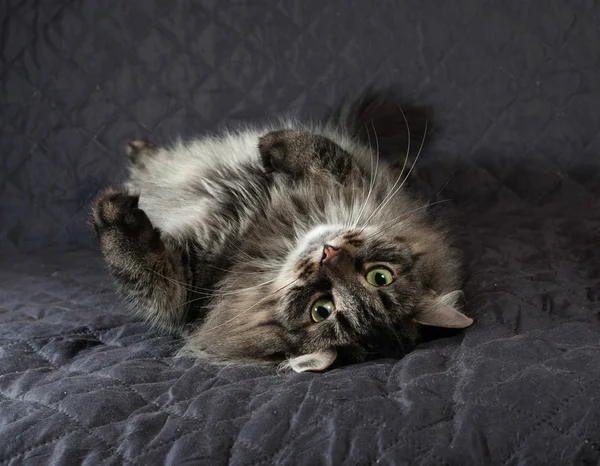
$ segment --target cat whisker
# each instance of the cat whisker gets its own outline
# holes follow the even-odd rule
[[[245,257],[248,259],[253,260],[253,259],[250,255],[243,251],[235,244],[228,238],[225,238],[226,241],[234,248]]]
[[[195,292],[196,290],[189,287],[190,286],[186,283],[165,275],[150,267],[146,267],[146,271],[147,270],[160,277],[172,283],[176,284],[189,291]]]
[[[445,182],[438,190],[433,197],[435,198],[436,197],[440,194],[442,193],[442,192],[448,185],[454,176],[454,173],[452,173]]]
[[[406,154],[403,166],[399,175],[393,186],[390,189],[388,193],[381,202],[379,206],[375,209],[371,215],[364,224],[368,224],[368,222],[372,217],[379,209],[382,205],[387,200],[390,195],[394,190],[396,186],[402,177],[408,161],[410,153],[411,141],[411,133],[409,124],[405,114],[400,105],[397,105],[405,122],[406,127],[407,131],[407,143]],[[394,193],[392,196],[396,194]]]
[[[200,301],[206,298],[216,298],[225,296],[229,296],[242,294],[255,289],[259,288],[275,281],[274,279],[267,282],[265,282],[255,286],[230,292],[222,293],[216,293],[212,294],[208,293],[203,295],[198,298],[191,299],[177,306],[177,308],[181,308],[186,306],[194,302]]]
[[[398,220],[405,218],[411,214],[428,208],[435,205],[440,204],[451,201],[451,199],[446,199],[437,201],[433,202],[430,202],[417,208],[413,209],[402,214],[394,218],[384,222],[377,226],[382,226],[386,229],[397,224]],[[378,230],[381,231],[386,231],[384,230]],[[367,237],[369,238],[373,236]]]
[[[238,271],[234,271],[223,268],[218,267],[210,264],[206,264],[208,267],[235,275],[256,275],[268,269],[265,268],[264,267],[262,271],[248,272]],[[276,271],[280,269],[274,267],[273,269],[271,270]]]
[[[242,311],[230,319],[220,324],[215,326],[208,329],[203,329],[200,331],[212,331],[225,325],[230,323],[257,306],[277,293],[282,290],[290,286],[294,283],[300,279],[298,277],[290,282],[274,291],[261,299],[251,306]]]
[[[381,211],[391,200],[395,194],[397,194],[404,185],[408,179],[418,160],[423,148],[426,136],[427,130],[427,120],[425,123],[424,133],[419,150],[415,158],[414,162],[410,168],[406,176],[402,182],[387,198],[371,215],[367,220],[367,222],[375,215]],[[361,231],[363,231],[367,225],[365,225]]]
[[[167,276],[151,268],[146,269],[162,278],[172,283],[176,284],[186,290],[192,292],[199,294],[203,293],[205,297],[209,297],[214,295],[205,291],[214,291],[207,288],[199,288],[193,287],[184,282],[178,280]]]
[[[225,240],[244,257],[253,263],[256,259],[246,252],[241,249],[234,243],[228,238]],[[269,267],[263,266],[262,271],[270,270],[276,273],[279,269],[276,267]],[[219,269],[218,267],[206,264],[214,268],[231,273],[230,270],[223,269]],[[236,270],[235,274],[239,273],[248,274],[253,274],[253,272],[237,272]]]
[[[366,237],[365,240],[368,240],[386,231],[396,225],[399,220],[408,216],[413,213],[418,211],[423,210],[434,205],[452,201],[452,199],[446,199],[438,201],[432,202],[415,209],[409,211],[404,213],[397,217],[384,223],[384,224],[391,223],[383,228],[379,229],[374,233]]]
[[[377,163],[374,164],[374,158],[375,154],[373,152],[372,146],[369,129],[368,128],[367,123],[365,123],[365,127],[367,131],[368,145],[369,149],[370,161],[370,179],[369,188],[366,200],[364,205],[363,203],[363,210],[365,206],[371,193],[376,181],[376,178],[374,174],[374,171],[377,165]],[[357,221],[358,222],[362,213],[362,208]]]
[[[276,280],[274,279],[246,288],[224,293],[217,293],[214,289],[191,286],[185,283],[167,276],[151,268],[146,268],[155,274],[171,282],[176,284],[189,291],[202,295],[202,298],[195,299],[187,302],[180,306],[180,307],[191,302],[207,297],[215,297],[226,296],[244,293],[251,290],[264,286]]]
[[[376,131],[373,123],[371,119],[371,124],[376,140],[377,147],[376,150],[376,158],[375,169],[373,169],[373,159],[371,142],[370,135],[368,128],[365,123],[369,145],[371,166],[371,178],[369,186],[369,190],[362,206],[356,219],[353,223],[353,228],[356,228],[365,209],[375,186],[378,171],[379,163],[379,143]]]
[[[260,288],[271,283],[272,283],[277,280],[277,278],[273,278],[275,279],[268,280],[259,284],[229,292],[221,293],[214,293],[214,296],[224,296],[241,294],[255,289]]]

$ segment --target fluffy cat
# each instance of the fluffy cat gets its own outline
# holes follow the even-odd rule
[[[354,102],[346,102],[321,124],[311,125],[289,120],[162,148],[142,139],[129,142],[127,151],[130,161],[129,177],[120,189],[107,189],[93,205],[92,222],[102,250],[119,291],[132,310],[155,327],[185,336],[182,352],[220,363],[282,364],[297,371],[325,370],[335,362],[358,362],[380,356],[401,357],[417,340],[421,325],[464,329],[473,321],[458,310],[459,262],[446,237],[427,217],[426,206],[409,198],[403,187],[413,167],[409,162],[410,138],[416,134],[393,94],[367,92]],[[394,153],[397,164],[384,159]]]

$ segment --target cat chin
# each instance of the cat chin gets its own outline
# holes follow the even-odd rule
[[[298,234],[295,248],[289,253],[283,265],[280,273],[274,285],[277,287],[282,286],[297,277],[294,271],[298,261],[304,259],[316,263],[320,262],[323,251],[323,247],[326,243],[338,248],[340,240],[337,238],[344,230],[344,226],[340,224],[321,224],[311,229],[308,233]]]
[[[338,224],[322,224],[313,228],[300,239],[293,255],[297,257],[307,254],[312,255],[316,255],[316,259],[320,259],[323,245],[327,243],[337,247],[339,244],[333,244],[340,240],[336,237],[344,230],[344,225]]]

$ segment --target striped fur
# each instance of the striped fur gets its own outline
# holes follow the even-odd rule
[[[120,293],[136,313],[158,328],[182,334],[186,340],[181,352],[223,363],[282,364],[297,370],[321,370],[337,362],[353,362],[379,356],[401,356],[416,340],[420,325],[467,327],[472,321],[457,310],[458,261],[443,232],[428,220],[425,207],[409,198],[401,186],[408,177],[411,163],[393,164],[382,158],[392,138],[386,134],[386,145],[378,146],[374,134],[359,130],[366,125],[364,108],[372,122],[378,106],[388,110],[391,102],[373,94],[369,104],[348,103],[321,125],[309,125],[293,120],[281,120],[265,127],[251,128],[162,147],[140,140],[129,143],[130,176],[121,188],[108,190],[98,198],[93,209],[93,225]],[[374,287],[364,279],[368,268],[378,264],[387,267],[396,279],[386,287]],[[323,296],[335,302],[335,310],[329,318],[316,324],[311,318],[312,305]],[[342,253],[331,264],[323,262],[325,244]],[[408,146],[401,158],[408,161]]]

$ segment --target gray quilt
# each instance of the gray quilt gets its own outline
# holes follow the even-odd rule
[[[350,2],[345,0],[203,1],[3,0],[0,13],[0,464],[244,464],[368,464],[599,464],[600,455],[600,5],[594,0],[487,1],[483,0]],[[436,215],[447,217],[465,257],[466,310],[477,319],[474,327],[426,342],[402,360],[380,360],[316,374],[277,375],[261,368],[219,368],[193,359],[172,357],[179,341],[154,332],[128,315],[117,300],[86,223],[89,202],[100,189],[121,174],[125,140],[138,136],[164,141],[290,110],[318,118],[343,94],[359,91],[368,84],[400,86],[407,98],[432,107],[437,135],[419,163],[419,189],[426,198],[451,200],[436,207]]]

